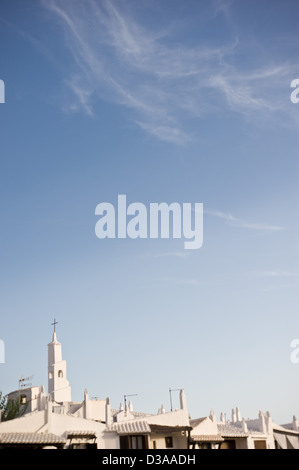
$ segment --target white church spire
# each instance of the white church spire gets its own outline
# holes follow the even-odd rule
[[[48,344],[48,393],[51,397],[51,401],[62,402],[66,402],[71,401],[71,388],[67,380],[66,375],[66,361],[62,360],[61,345],[57,340],[56,331],[56,324],[58,323],[54,318],[54,323],[51,324],[55,326],[54,327],[52,342]]]

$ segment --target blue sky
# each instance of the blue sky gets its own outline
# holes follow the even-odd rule
[[[229,414],[238,405],[244,417],[256,417],[259,410],[269,411],[276,422],[290,422],[294,413],[299,418],[298,396],[299,366],[290,361],[290,342],[299,336],[298,307],[298,197],[299,105],[290,101],[290,82],[298,76],[298,1],[192,1],[73,1],[5,0],[0,5],[0,78],[5,82],[5,103],[0,104],[1,142],[0,180],[1,202],[1,338],[5,344],[5,364],[0,364],[0,388],[5,393],[17,388],[19,377],[33,375],[33,384],[47,386],[47,344],[51,339],[53,318],[58,319],[57,335],[62,344],[74,400],[82,400],[84,388],[101,399],[109,395],[113,407],[118,407],[124,395],[134,393],[134,408],[155,413],[162,403],[169,409],[168,387],[185,389],[191,418],[207,415],[211,409]],[[117,205],[117,194],[126,194],[128,202],[204,203],[203,246],[198,250],[184,250],[183,239],[98,239],[95,235],[95,208],[101,201]]]

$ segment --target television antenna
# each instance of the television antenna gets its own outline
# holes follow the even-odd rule
[[[126,402],[127,397],[136,396],[138,395],[136,394],[126,394],[128,395],[124,395],[124,408],[126,412],[127,404],[127,400]]]
[[[176,391],[180,391],[180,389],[171,389],[169,386],[170,401],[171,408],[171,412],[173,411],[172,396],[172,392]]]
[[[20,392],[22,388],[25,388],[32,385],[32,383],[27,381],[34,379],[32,378],[35,376],[31,375],[33,376],[25,377],[21,376],[21,378],[19,380],[18,400],[18,405],[20,408]]]
[[[33,384],[28,382],[28,381],[33,379],[34,375],[27,377],[21,377],[19,380],[19,389],[23,388],[27,388],[26,387],[31,385]]]

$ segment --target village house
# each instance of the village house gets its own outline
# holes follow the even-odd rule
[[[155,414],[135,412],[131,401],[120,404],[119,409],[112,409],[109,398],[101,399],[91,399],[85,388],[83,401],[75,402],[71,401],[71,387],[67,379],[67,363],[62,358],[61,344],[57,339],[54,320],[54,331],[52,340],[48,345],[48,394],[43,385],[24,388],[9,393],[8,398],[18,399],[25,412],[23,416],[9,421],[2,422],[0,413],[0,448],[31,448],[80,449],[209,449],[299,449],[299,429],[298,422],[294,416],[292,423],[282,426],[273,423],[269,413],[264,414],[260,411],[257,419],[251,420],[242,419],[238,408],[232,410],[232,420],[227,421],[223,412],[217,422],[213,409],[208,417],[190,419],[184,389],[180,390],[180,408],[166,412],[163,404]]]
[[[242,419],[239,408],[237,406],[236,409],[232,409],[232,414],[231,421],[227,421],[224,413],[221,413],[219,422],[217,421],[213,409],[208,417],[190,420],[190,424],[192,428],[190,435],[190,444],[191,448],[208,449],[299,449],[299,431],[298,422],[294,416],[293,422],[288,425],[282,426],[273,423],[269,412],[264,413],[260,410],[257,419]]]
[[[57,339],[55,327],[52,340],[48,345],[48,394],[46,394],[44,386],[38,387],[31,387],[11,392],[7,397],[13,399],[20,398],[21,406],[26,406],[24,415],[16,419],[0,423],[0,447],[69,448],[129,449],[187,449],[191,429],[184,390],[180,390],[180,409],[166,412],[163,406],[159,409],[157,414],[134,412],[132,402],[121,404],[118,410],[111,409],[109,398],[101,400],[90,399],[87,390],[84,391],[84,397],[82,402],[72,402],[71,397],[71,388],[67,378],[67,368],[66,361],[62,359],[61,343]]]

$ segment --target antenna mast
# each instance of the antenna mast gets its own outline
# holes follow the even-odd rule
[[[180,391],[180,389],[172,389],[169,387],[170,400],[171,410],[172,411],[173,411],[172,396],[172,392],[175,391]]]
[[[30,384],[28,381],[33,379],[34,375],[27,377],[24,378],[22,375],[21,377],[18,382],[19,382],[18,399],[18,406],[20,409],[20,392],[22,388],[25,388],[32,385],[31,381]]]
[[[126,394],[128,395],[124,395],[124,409],[126,413],[127,410],[126,401],[127,397],[136,396],[138,395],[136,394]]]

